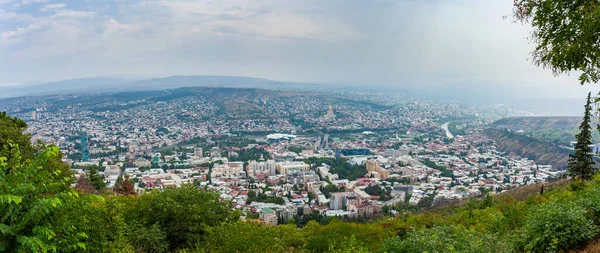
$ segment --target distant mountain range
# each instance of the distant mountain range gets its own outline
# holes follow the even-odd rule
[[[308,83],[279,81],[262,78],[234,76],[191,75],[189,76],[174,76],[158,78],[127,78],[120,76],[107,76],[75,79],[45,83],[25,85],[0,87],[0,98],[27,96],[51,95],[67,93],[89,93],[135,91],[147,91],[178,88],[183,87],[215,87],[238,88],[255,88],[275,90],[317,90],[321,91],[340,90],[354,90],[381,93],[390,93],[402,94],[407,98],[440,101],[451,101],[468,104],[488,105],[493,104],[503,104],[529,113],[533,115],[558,116],[567,116],[582,115],[585,101],[583,98],[563,98],[525,97],[511,94],[527,95],[533,93],[492,84],[467,83],[463,85],[454,83],[435,86],[428,86],[410,85],[405,83],[391,86],[383,86],[375,84],[330,84]]]
[[[277,81],[261,78],[230,76],[170,76],[172,77],[145,79],[132,79],[112,77],[100,77],[73,79],[69,80],[31,85],[0,87],[0,98],[39,95],[49,95],[70,92],[105,92],[128,91],[168,89],[182,87],[192,87],[196,86],[207,87],[225,87],[248,88],[278,89],[283,88],[289,89],[294,88],[316,88],[320,85],[303,83],[285,82]]]

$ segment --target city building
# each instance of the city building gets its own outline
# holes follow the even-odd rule
[[[199,157],[197,158],[202,158],[203,156],[203,149],[201,148],[194,148],[194,156]]]
[[[272,209],[268,208],[264,208],[260,210],[259,214],[259,218],[263,221],[268,225],[272,225],[276,226],[278,224],[278,220],[277,213]]]
[[[385,179],[389,177],[389,171],[386,169],[382,168],[376,160],[372,159],[366,161],[366,168],[368,172],[372,177]]]
[[[80,136],[80,144],[81,148],[82,160],[84,162],[88,162],[89,160],[89,154],[88,141],[88,137],[87,132],[82,132]]]
[[[264,161],[260,162],[254,161],[250,161],[248,165],[248,170],[249,175],[255,175],[262,174],[275,175],[276,173],[276,164],[274,160],[269,160],[265,162]]]
[[[310,170],[310,165],[307,164],[303,162],[279,162],[281,163],[276,163],[275,170],[281,174],[286,174],[295,172],[299,172],[306,171]]]
[[[211,175],[212,178],[217,178],[221,177],[228,178],[239,177],[243,176],[243,171],[242,167],[237,165],[231,164],[215,164],[212,170]]]

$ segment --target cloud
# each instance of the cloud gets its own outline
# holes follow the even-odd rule
[[[22,17],[25,21],[26,25],[14,28],[13,30],[0,31],[0,45],[14,45],[20,43],[26,43],[30,46],[33,46],[43,44],[48,44],[48,41],[44,41],[40,43],[34,39],[36,39],[36,32],[38,35],[44,32],[59,34],[59,28],[54,33],[53,29],[60,27],[64,28],[68,26],[70,31],[78,31],[80,26],[86,27],[86,23],[82,23],[80,19],[89,19],[95,17],[95,12],[79,11],[64,9],[61,7],[54,7],[57,11],[49,16],[37,17],[32,17],[25,14],[8,13],[4,16]],[[0,20],[3,20],[3,13],[0,11]],[[30,39],[23,39],[29,36]],[[68,33],[66,37],[70,37]]]
[[[46,11],[55,10],[64,8],[67,5],[64,3],[58,3],[56,4],[48,4],[43,6],[43,7],[39,10],[43,12]]]
[[[49,0],[22,0],[22,5],[25,5],[33,3],[45,3],[51,1]]]
[[[0,87],[6,87],[19,86],[23,84],[21,83],[19,83],[16,82],[12,83],[0,83]]]
[[[112,33],[130,33],[137,32],[140,30],[140,26],[135,24],[123,24],[112,18],[110,18],[106,21],[105,26],[106,28],[105,33],[111,34]]]
[[[74,19],[91,18],[95,16],[95,12],[83,11],[79,11],[62,9],[55,14],[50,17],[51,18],[61,18]]]
[[[306,16],[287,12],[275,12],[262,14],[239,20],[234,19],[218,20],[210,22],[207,28],[216,33],[234,34],[273,38],[297,39],[332,40],[339,40],[350,39],[358,34],[353,29],[333,20],[327,18]]]
[[[286,39],[340,40],[350,38],[357,35],[357,31],[336,20],[335,17],[319,15],[312,13],[302,13],[292,4],[283,5],[275,1],[256,1],[225,0],[212,2],[166,1],[149,2],[159,8],[169,10],[168,22],[177,28],[190,28],[193,33],[210,33],[256,37]]]
[[[17,8],[31,4],[38,3],[45,3],[51,1],[49,0],[23,0],[21,1],[12,5],[13,8]],[[13,0],[0,0],[0,4],[6,4],[14,2],[17,2]]]
[[[43,20],[29,25],[25,27],[14,29],[16,30],[1,32],[0,35],[0,42],[4,44],[12,44],[17,43],[21,41],[21,37],[34,32],[43,30],[49,28],[52,24],[47,20]]]
[[[19,13],[11,12],[4,11],[0,9],[0,20],[4,21],[8,21],[15,22],[31,20],[32,18],[32,16],[28,14]]]
[[[58,2],[23,0],[0,0],[0,82],[4,83],[51,80],[116,73],[140,75],[209,74],[246,75],[293,81],[320,82],[351,84],[379,84],[394,87],[404,85],[457,85],[494,82],[513,87],[521,85],[532,87],[556,87],[569,82],[577,83],[576,77],[554,78],[549,72],[533,67],[527,59],[531,47],[526,39],[530,29],[501,18],[511,12],[511,1],[483,1],[474,0],[454,1],[374,0],[370,1],[350,0],[228,0],[206,1],[159,0],[98,1],[64,0]],[[38,80],[30,80],[33,72]]]

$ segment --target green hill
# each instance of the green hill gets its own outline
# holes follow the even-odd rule
[[[515,132],[521,130],[523,135],[535,138],[540,140],[547,141],[566,146],[570,144],[570,142],[575,140],[574,136],[578,131],[579,124],[581,123],[582,119],[581,117],[512,117],[500,119],[492,123],[492,127],[500,129],[507,129]]]
[[[560,147],[556,144],[519,134],[510,131],[491,128],[489,128],[483,131],[495,142],[498,150],[505,152],[513,152],[518,155],[535,161],[540,164],[548,164],[553,166],[556,168],[565,168],[571,150]]]

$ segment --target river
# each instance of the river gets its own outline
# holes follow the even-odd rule
[[[450,131],[448,127],[449,125],[449,123],[445,123],[441,126],[442,128],[443,130],[444,128],[447,137],[452,139],[453,137],[454,139],[454,136]]]

